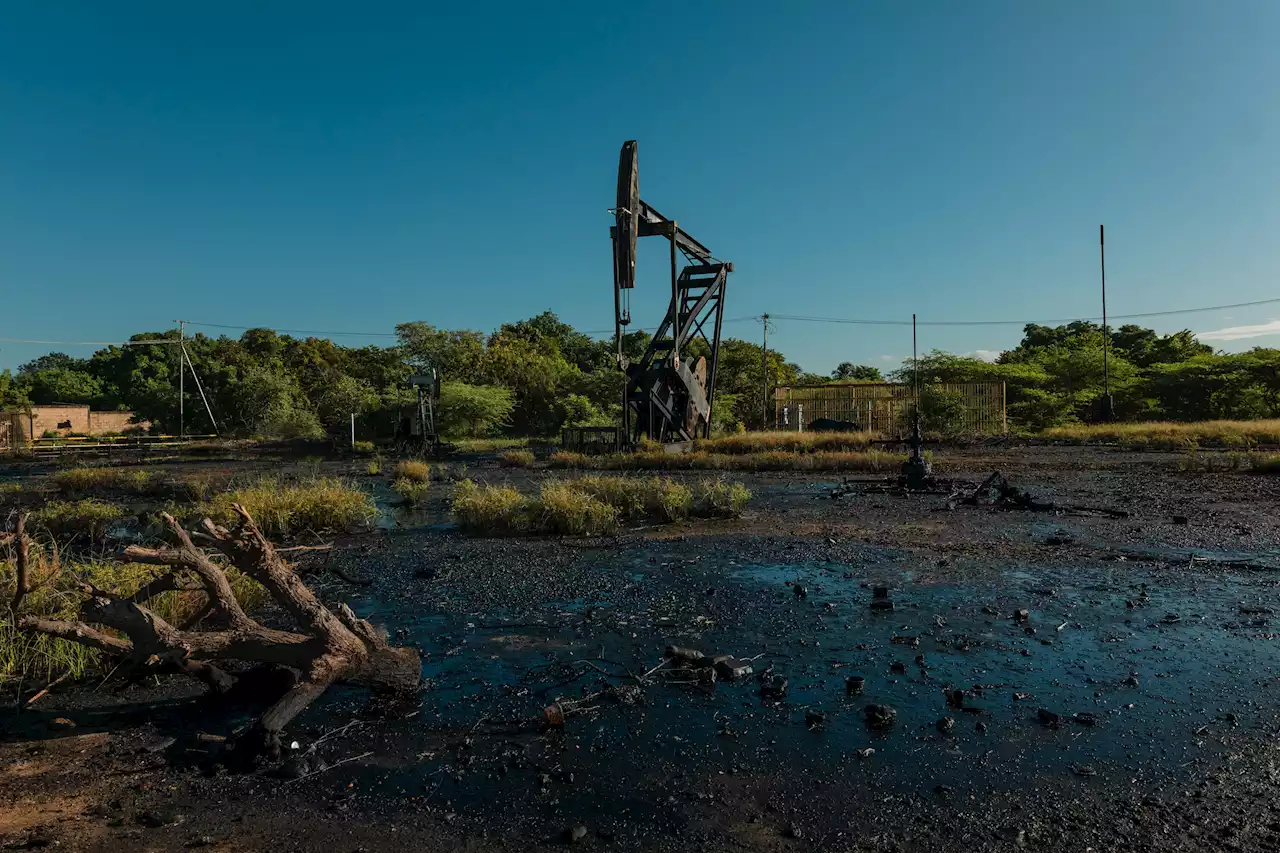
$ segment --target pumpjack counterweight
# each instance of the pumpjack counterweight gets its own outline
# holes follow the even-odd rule
[[[637,142],[625,141],[620,155],[614,225],[610,230],[613,243],[617,356],[626,378],[623,402],[623,433],[629,446],[647,438],[664,443],[687,441],[710,433],[727,277],[734,266],[713,256],[710,250],[639,197]],[[629,292],[636,286],[636,250],[639,237],[662,236],[670,240],[671,300],[666,314],[640,360],[632,362],[625,357],[622,346],[624,329],[630,323]],[[695,358],[685,357],[694,341],[700,341]],[[678,257],[685,258],[681,269]]]

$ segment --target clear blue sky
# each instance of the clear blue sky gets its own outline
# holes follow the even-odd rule
[[[1280,297],[1280,2],[1183,0],[758,3],[130,3],[5,3],[0,50],[0,337],[108,341],[184,319],[238,325],[387,332],[404,319],[484,329],[550,309],[584,330],[613,326],[608,231],[619,143],[639,139],[642,196],[734,263],[727,317],[764,313],[860,318],[1049,319],[1097,314],[1097,224],[1106,222],[1112,313],[1184,308]],[[772,340],[810,370],[910,353],[909,329],[780,323]],[[921,343],[964,353],[1016,344],[1017,327],[922,329]],[[1152,321],[1160,331],[1276,324],[1278,305]],[[663,311],[662,249],[644,252],[634,315],[651,326]],[[0,343],[0,366],[14,366],[51,347]],[[1213,340],[1225,349],[1280,344],[1275,335]],[[758,323],[731,323],[725,333],[758,338]]]

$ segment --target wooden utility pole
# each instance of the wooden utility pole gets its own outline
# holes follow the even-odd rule
[[[767,336],[769,324],[769,315],[766,313],[762,315],[763,331],[762,370],[762,430],[768,430],[768,351]]]
[[[178,394],[179,416],[180,427],[179,430],[179,437],[185,437],[184,400],[184,385],[185,371],[184,367],[185,357],[185,321],[179,320],[180,341],[179,360],[179,390]]]

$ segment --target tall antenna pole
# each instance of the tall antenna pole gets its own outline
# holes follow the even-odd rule
[[[919,383],[919,369],[918,356],[917,337],[916,314],[913,312],[912,319],[913,341],[913,378],[914,392],[917,398],[916,404],[918,409]]]
[[[180,340],[179,365],[179,391],[178,395],[179,415],[179,421],[180,425],[179,432],[179,437],[185,437],[184,400],[184,385],[185,371],[184,367],[185,357],[185,321],[179,320]]]
[[[769,316],[766,312],[761,318],[763,325],[762,375],[762,430],[768,430],[768,351],[767,336],[769,325]]]
[[[1105,272],[1105,226],[1100,224],[1100,260],[1103,327],[1104,371],[1104,419],[1109,420],[1114,420],[1114,401],[1110,392],[1109,377],[1109,329],[1107,319],[1106,281]]]

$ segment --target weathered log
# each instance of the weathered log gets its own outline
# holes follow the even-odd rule
[[[234,532],[206,520],[202,523],[202,535],[240,571],[259,582],[301,630],[296,632],[267,628],[247,615],[236,598],[225,571],[194,543],[190,534],[170,515],[162,515],[179,545],[160,549],[131,546],[124,551],[125,560],[164,566],[169,569],[126,597],[81,584],[86,597],[79,608],[79,621],[61,621],[19,616],[18,628],[77,642],[116,657],[135,667],[175,669],[205,682],[215,691],[226,692],[236,679],[217,664],[224,661],[278,664],[297,671],[301,678],[258,720],[257,731],[266,745],[274,745],[283,727],[335,682],[352,681],[382,692],[411,692],[419,685],[421,664],[416,650],[389,646],[383,634],[342,604],[336,613],[325,607],[282,559],[242,506],[233,506],[240,522]],[[144,605],[159,593],[176,590],[200,592],[206,599],[194,619],[176,628]],[[218,630],[193,630],[203,617],[216,615],[223,626]],[[113,630],[124,638],[95,626]]]

